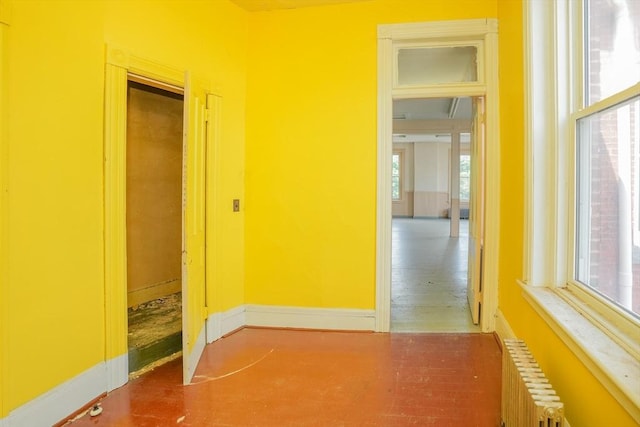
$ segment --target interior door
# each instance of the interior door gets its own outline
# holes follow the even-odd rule
[[[485,161],[485,110],[484,97],[473,98],[473,125],[471,137],[471,171],[470,175],[469,228],[468,273],[467,296],[474,325],[479,323],[482,299],[483,253],[484,223],[484,203],[485,173],[484,169]]]
[[[205,255],[205,194],[207,122],[206,91],[187,73],[185,77],[184,106],[184,131],[183,148],[184,152],[183,169],[183,240],[182,263],[182,303],[183,347],[183,380],[186,385],[190,382],[205,345],[206,294]]]

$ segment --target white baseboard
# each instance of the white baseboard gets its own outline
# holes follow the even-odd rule
[[[206,322],[206,340],[207,344],[215,341],[222,337],[221,327],[222,323],[222,319],[223,313],[213,313],[208,316]]]
[[[197,338],[193,349],[189,355],[186,368],[183,379],[185,384],[190,383],[192,379],[203,351],[206,344],[206,326],[203,326]]]
[[[220,313],[215,313],[209,316],[207,320],[207,344],[217,340],[227,334],[246,325],[245,316],[245,306],[243,305]]]
[[[375,310],[349,309],[313,308],[255,305],[245,305],[246,326],[274,327],[335,330],[356,330],[371,331],[375,330]]]
[[[128,360],[128,355],[127,353],[107,361],[106,364],[106,378],[107,386],[106,391],[109,392],[122,386],[128,382],[128,375],[129,371]]]
[[[207,320],[207,342],[210,343],[233,331],[245,326],[275,327],[284,328],[319,329],[338,330],[356,330],[373,331],[375,327],[375,310],[315,308],[259,305],[248,304],[236,307],[225,312],[211,314]]]
[[[45,426],[54,424],[61,421],[105,392],[107,388],[106,364],[103,362],[93,367],[10,412],[8,416],[0,422],[3,427]]]
[[[498,335],[503,342],[506,339],[513,339],[517,338],[501,310],[497,308],[496,315],[495,330]]]

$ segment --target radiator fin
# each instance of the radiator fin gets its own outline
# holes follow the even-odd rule
[[[507,339],[504,342],[502,366],[502,423],[504,427],[564,427],[564,406],[525,344],[523,340]]]

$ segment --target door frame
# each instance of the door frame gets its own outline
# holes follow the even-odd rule
[[[483,332],[495,331],[495,316],[498,306],[498,281],[500,162],[498,72],[498,19],[481,19],[378,25],[378,109],[376,245],[376,290],[375,325],[376,331],[386,332],[390,331],[391,309],[391,166],[393,115],[392,103],[394,99],[429,98],[460,96],[484,96],[486,100],[485,220],[482,311],[479,323]],[[398,87],[394,84],[396,73],[395,51],[404,43],[413,46],[447,44],[478,46],[478,82],[424,86]]]
[[[107,391],[113,390],[129,382],[128,357],[127,278],[126,234],[126,138],[127,88],[129,74],[179,90],[184,88],[184,71],[165,66],[136,56],[123,49],[108,45],[106,49],[105,82],[104,169],[104,267],[105,289],[105,355],[107,378]]]

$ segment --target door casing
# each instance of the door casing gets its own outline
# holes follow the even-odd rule
[[[484,250],[482,310],[480,324],[483,332],[495,331],[495,314],[497,310],[498,296],[499,205],[500,152],[499,139],[498,54],[497,19],[476,19],[472,20],[439,21],[420,23],[378,25],[378,117],[376,259],[376,300],[375,315],[376,331],[386,332],[390,331],[391,305],[391,169],[393,118],[392,103],[394,99],[484,96],[486,101],[485,227]],[[395,53],[397,48],[405,44],[413,46],[433,46],[439,43],[478,46],[478,81],[471,83],[457,83],[426,86],[399,87],[394,84],[396,69]]]
[[[129,74],[180,90],[185,87],[185,71],[173,68],[132,55],[127,50],[107,45],[105,86],[104,187],[104,210],[105,232],[104,236],[105,302],[105,356],[107,376],[107,392],[119,387],[128,381],[127,331],[128,327],[127,308],[126,211],[126,124],[127,82]],[[202,327],[205,328],[204,307],[189,307],[202,322]],[[193,365],[198,362],[196,357],[185,357],[185,363],[190,363],[188,372],[193,373]],[[185,123],[184,133],[194,126],[189,123]],[[183,274],[183,298],[187,284]],[[199,171],[198,176],[203,177],[207,172]],[[184,206],[183,211],[193,208]],[[189,101],[185,93],[185,104]],[[183,217],[183,239],[185,238]],[[204,217],[198,220],[204,223]],[[183,261],[183,273],[186,267]],[[183,309],[183,321],[186,314]],[[184,156],[184,163],[189,158]],[[183,326],[183,341],[185,331]],[[205,186],[204,181],[199,184]]]

